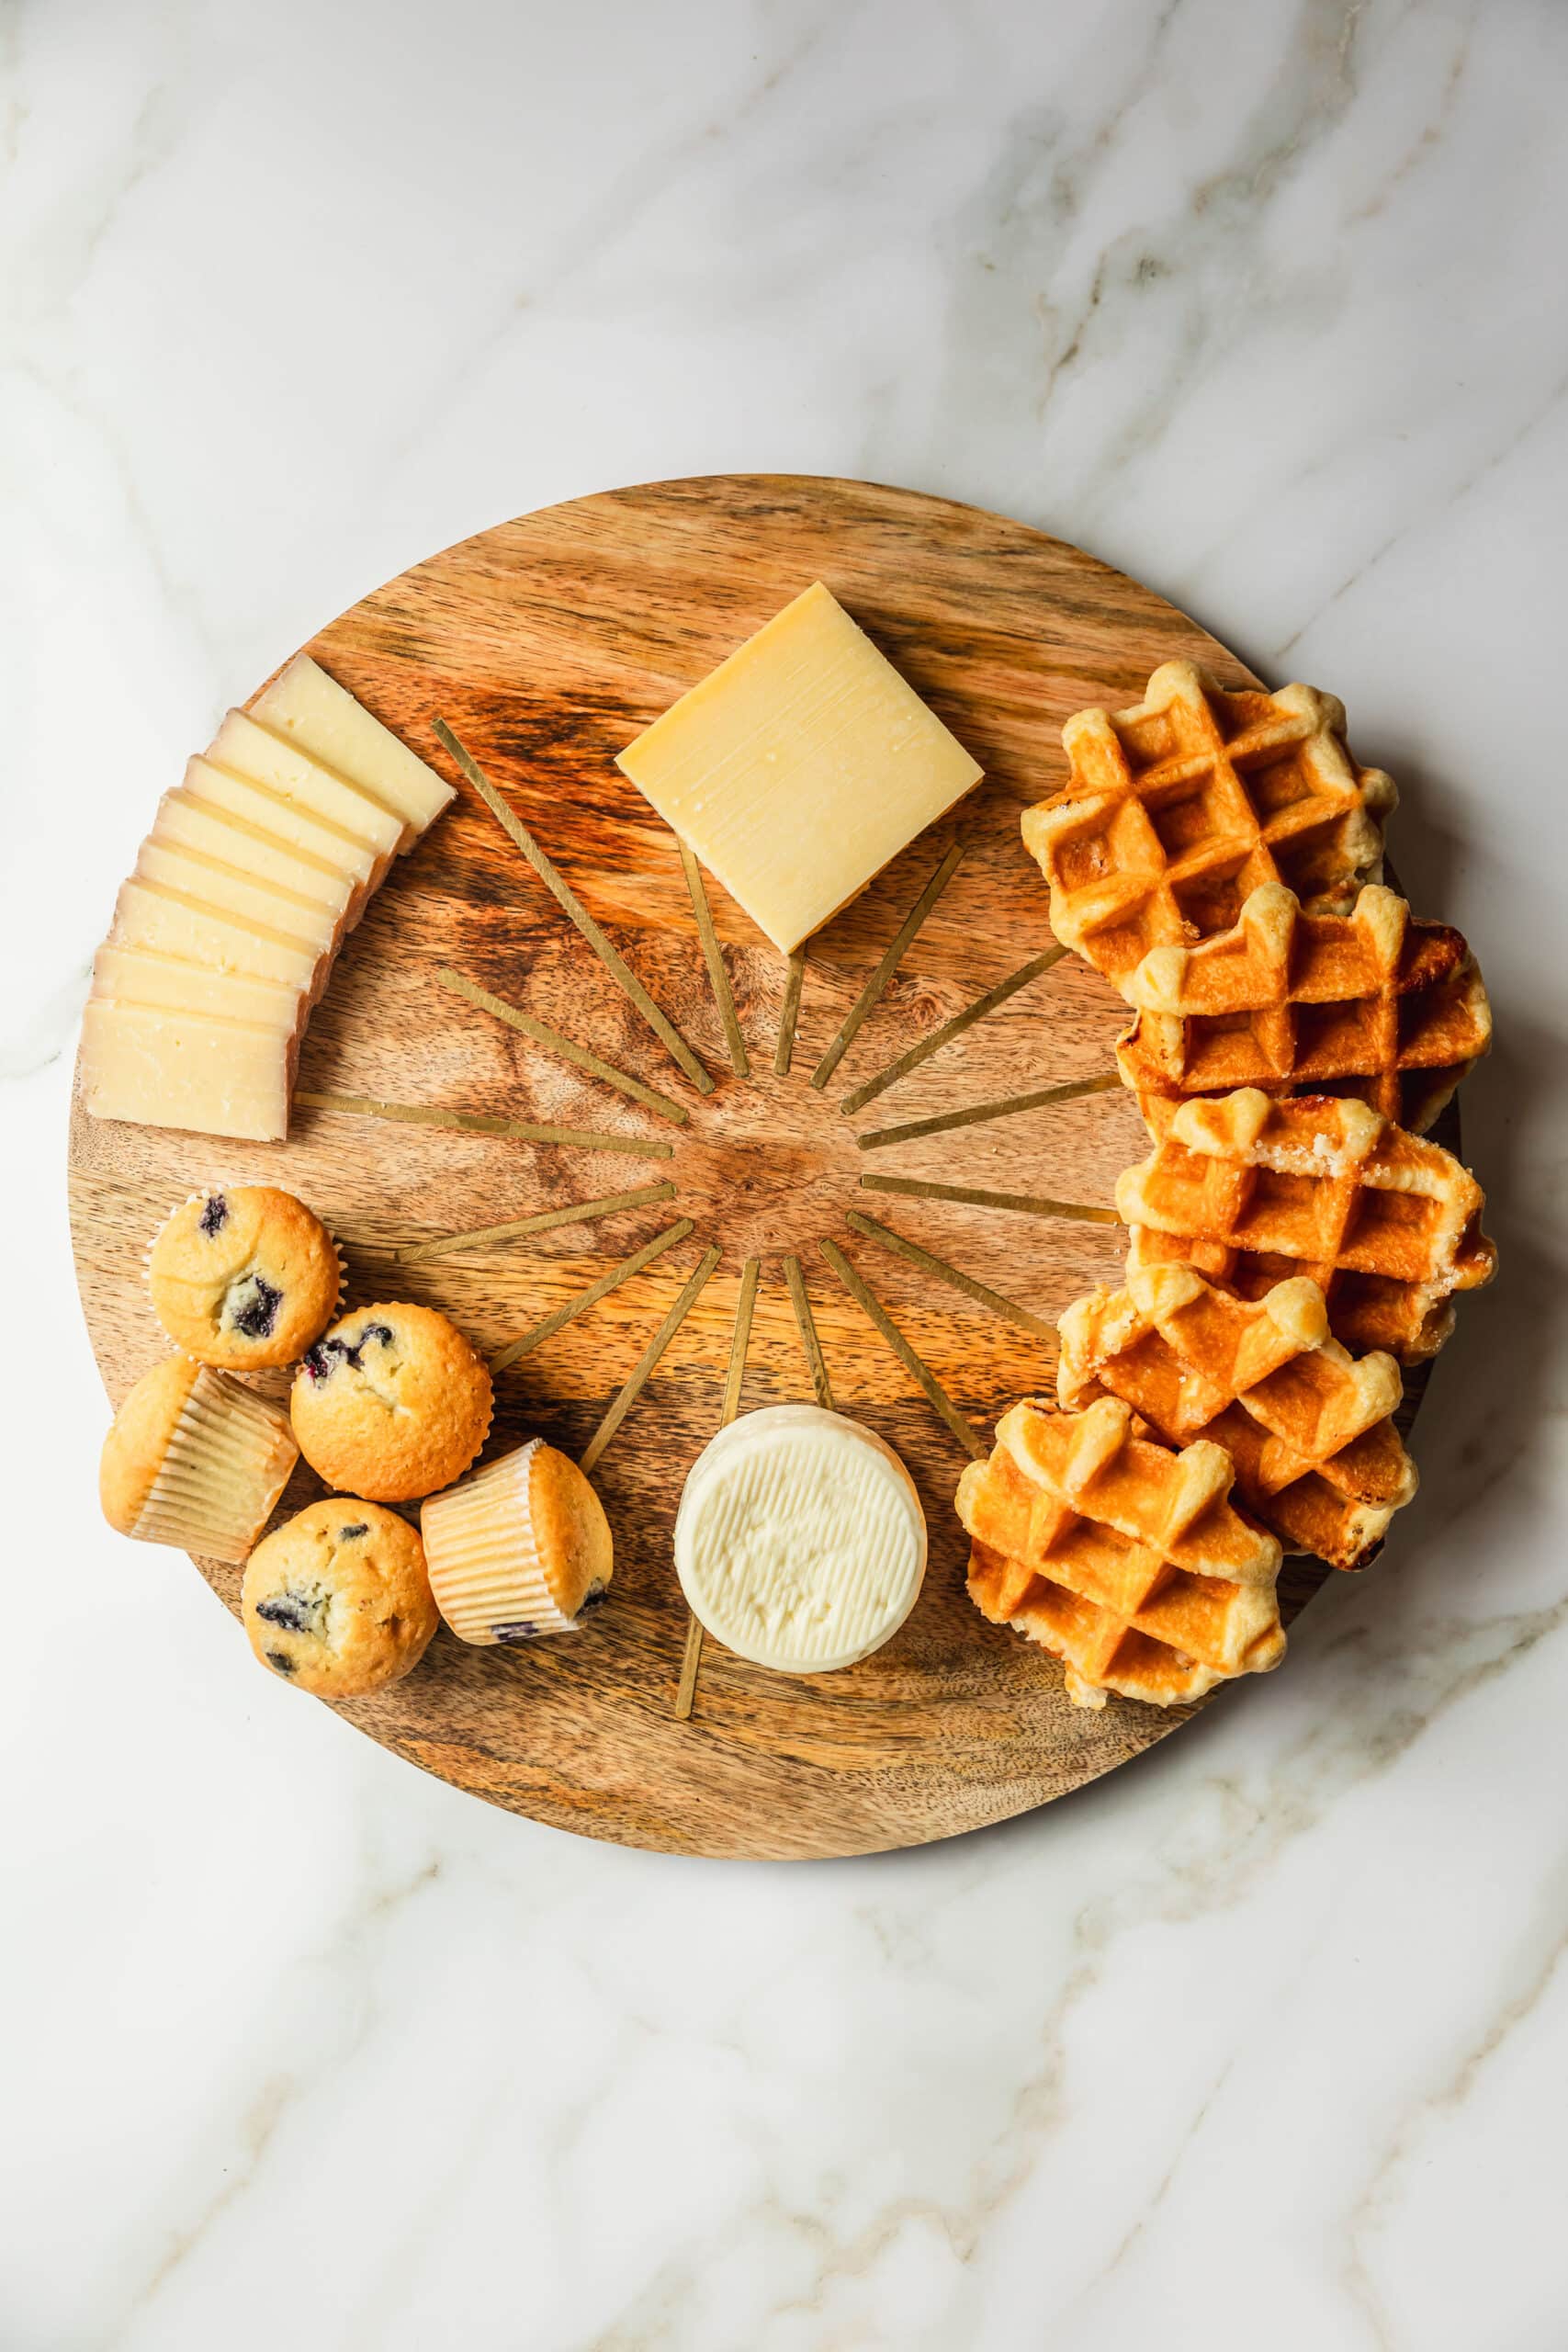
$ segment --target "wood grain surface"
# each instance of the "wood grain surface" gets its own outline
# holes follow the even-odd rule
[[[861,1189],[865,1173],[1105,1207],[1119,1169],[1148,1148],[1132,1101],[1104,1091],[863,1152],[862,1135],[1107,1073],[1121,1003],[1075,956],[1064,957],[852,1116],[840,1102],[910,1046],[1050,945],[1044,888],[1019,842],[1019,810],[1062,782],[1061,721],[1083,704],[1132,702],[1158,662],[1189,654],[1239,685],[1246,668],[1170,605],[1081,552],[998,515],[849,481],[761,476],[672,481],[584,499],[492,528],[387,584],[321,632],[307,650],[419,752],[459,781],[431,730],[446,718],[707,1067],[714,1091],[700,1095],[615,987],[470,786],[393,874],[345,948],[304,1044],[301,1089],[658,1140],[672,1156],[649,1159],[303,1107],[286,1146],[251,1146],[73,1117],[70,1192],[79,1286],[111,1398],[166,1350],[140,1279],[150,1231],[197,1184],[278,1182],[317,1207],[346,1246],[353,1303],[410,1299],[442,1306],[492,1356],[681,1217],[691,1232],[500,1374],[491,1454],[536,1431],[577,1456],[708,1249],[719,1262],[594,1471],[616,1538],[614,1599],[582,1634],[512,1649],[469,1649],[443,1631],[413,1677],[340,1713],[398,1753],[479,1795],[558,1826],[635,1846],[711,1856],[826,1857],[917,1844],[1010,1815],[1080,1785],[1151,1746],[1187,1718],[1115,1699],[1098,1715],[1068,1705],[1055,1662],[978,1616],[963,1590],[966,1546],[951,1504],[966,1450],[831,1271],[819,1245],[834,1241],[980,1438],[1016,1396],[1051,1386],[1052,1344],[985,1302],[988,1289],[1044,1321],[1122,1264],[1118,1227]],[[617,750],[814,578],[824,581],[985,766],[985,782],[810,944],[790,1074],[773,1069],[787,967],[714,881],[705,885],[750,1067],[735,1075],[677,843],[613,763]],[[761,1260],[740,1408],[812,1394],[783,1264],[797,1255],[837,1405],[881,1432],[911,1467],[931,1523],[931,1567],[919,1603],[896,1640],[855,1669],[798,1679],[767,1673],[705,1644],[690,1721],[674,1713],[687,1625],[670,1549],[685,1470],[717,1426],[743,1265]],[[964,854],[903,963],[824,1089],[810,1079],[926,880],[953,844]],[[679,1125],[573,1066],[443,980],[451,971],[680,1104]],[[670,1181],[676,1193],[607,1216],[401,1260],[399,1250]],[[955,1288],[845,1221],[856,1210],[971,1277],[980,1295]],[[231,1610],[239,1572],[198,1564]],[[1318,1571],[1287,1571],[1293,1603],[1316,1588]],[[320,1490],[302,1472],[285,1510]]]

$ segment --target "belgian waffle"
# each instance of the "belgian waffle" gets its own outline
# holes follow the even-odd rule
[[[1116,1049],[1119,1069],[1154,1134],[1163,1134],[1176,1103],[1187,1096],[1254,1085],[1273,1095],[1316,1091],[1353,1094],[1412,1133],[1425,1132],[1491,1039],[1491,1014],[1483,980],[1461,933],[1443,924],[1413,919],[1404,899],[1382,886],[1365,887],[1348,915],[1307,914],[1284,885],[1266,883],[1248,897],[1235,927],[1193,945],[1153,948],[1128,978],[1124,991],[1139,1016]]]
[[[1174,660],[1152,673],[1143,704],[1116,713],[1095,707],[1070,717],[1062,731],[1072,771],[1065,790],[1023,812],[1023,840],[1050,884],[1050,921],[1056,936],[1122,988],[1152,947],[1187,944],[1231,927],[1251,892],[1265,882],[1284,882],[1311,912],[1345,911],[1361,884],[1381,879],[1383,822],[1398,797],[1387,775],[1356,765],[1345,746],[1346,712],[1337,698],[1298,684],[1276,693],[1226,691],[1191,662]]]
[[[987,1619],[1010,1625],[1065,1661],[1066,1691],[1077,1705],[1102,1706],[1108,1690],[1164,1706],[1192,1702],[1225,1679],[1274,1667],[1285,1650],[1275,1590],[1281,1554],[1277,1541],[1230,1508],[1233,1463],[1222,1446],[1200,1442],[1179,1453],[1146,1437],[1125,1403],[1106,1396],[1078,1414],[1059,1414],[1026,1399],[1003,1415],[991,1458],[969,1464],[959,1485],[955,1508],[973,1542],[968,1592]]]
[[[1122,1399],[1171,1446],[1205,1439],[1224,1445],[1235,1464],[1235,1491],[1241,1502],[1292,1552],[1312,1553],[1342,1570],[1363,1567],[1380,1547],[1392,1516],[1416,1493],[1416,1473],[1391,1418],[1402,1396],[1401,1374],[1392,1356],[1379,1351],[1355,1360],[1330,1337],[1323,1293],[1302,1276],[1279,1283],[1254,1303],[1220,1292],[1188,1265],[1151,1265],[1131,1273],[1120,1293],[1103,1288],[1073,1303],[1061,1317],[1057,1391],[1063,1407],[1075,1409],[1108,1393]]]
[[[1323,1290],[1333,1336],[1354,1352],[1384,1347],[1407,1364],[1435,1354],[1452,1328],[1451,1293],[1484,1284],[1495,1270],[1495,1250],[1479,1227],[1484,1194],[1471,1173],[1440,1147],[1410,1135],[1368,1105],[1353,1099],[1307,1095],[1276,1102],[1258,1089],[1243,1089],[1218,1099],[1195,1098],[1179,1104],[1151,1156],[1118,1179],[1115,1206],[1131,1231],[1128,1269],[1183,1261],[1243,1298],[1258,1299],[1286,1276],[1307,1275]]]

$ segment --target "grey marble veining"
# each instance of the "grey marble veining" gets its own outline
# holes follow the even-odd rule
[[[240,7],[235,0],[25,0],[0,17],[0,430],[8,855],[0,873],[5,1195],[15,1238],[6,1378],[13,1672],[4,1718],[10,1912],[0,2337],[28,2352],[197,2347],[500,2352],[1061,2352],[1157,2340],[1167,2352],[1548,2352],[1568,2331],[1559,2207],[1568,2153],[1568,1608],[1562,1356],[1563,820],[1555,704],[1564,620],[1568,14],[1549,2],[1212,0],[908,0]],[[1074,537],[1175,597],[1273,679],[1302,675],[1343,695],[1358,751],[1398,777],[1397,863],[1423,910],[1463,923],[1488,972],[1500,1044],[1466,1091],[1466,1140],[1490,1191],[1505,1278],[1462,1309],[1420,1423],[1423,1492],[1371,1576],[1337,1581],[1301,1623],[1285,1669],[1055,1811],[925,1853],[818,1869],[696,1865],[606,1850],[496,1815],[423,1777],[262,1676],[185,1562],[110,1537],[91,1492],[103,1403],[72,1292],[61,1172],[71,1058],[90,956],[153,800],[223,705],[369,584],[496,517],[616,481],[739,468],[854,472],[977,500]]]

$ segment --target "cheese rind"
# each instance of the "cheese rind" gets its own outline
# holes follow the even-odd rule
[[[414,834],[395,811],[374,796],[312,758],[299,746],[267,731],[243,710],[230,710],[205,756],[212,767],[225,770],[336,828],[375,850],[382,869]]]
[[[453,788],[309,656],[299,655],[251,706],[254,719],[372,794],[401,817],[412,838],[423,832],[455,796]]]
[[[791,954],[982,776],[979,765],[818,582],[794,601],[618,754],[617,765],[781,951]]]
[[[904,1623],[921,1588],[927,1552],[926,1525],[913,1482],[894,1451],[863,1425],[813,1406],[783,1406],[743,1416],[718,1433],[694,1464],[686,1481],[674,1532],[675,1566],[687,1603],[711,1635],[739,1655],[778,1671],[810,1674],[842,1668],[881,1647]]]
[[[92,999],[85,1009],[79,1077],[85,1106],[93,1116],[257,1140],[281,1140],[286,1136],[294,1055],[277,1033],[236,1021]]]

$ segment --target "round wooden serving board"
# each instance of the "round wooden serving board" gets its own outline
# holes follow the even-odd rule
[[[637,1847],[715,1856],[828,1857],[912,1845],[1007,1817],[1078,1786],[1145,1749],[1186,1718],[1115,1699],[1099,1714],[1072,1708],[1050,1657],[979,1616],[964,1592],[967,1546],[951,1506],[965,1452],[818,1252],[836,1240],[965,1417],[984,1436],[1010,1400],[1052,1387],[1052,1348],[845,1226],[859,1208],[1046,1319],[1122,1265],[1121,1228],[860,1190],[869,1172],[1108,1205],[1117,1172],[1148,1148],[1134,1103],[1117,1091],[865,1152],[856,1134],[1111,1069],[1120,1000],[1068,956],[852,1118],[840,1099],[1050,943],[1044,886],[1019,840],[1019,811],[1063,783],[1062,720],[1080,706],[1134,702],[1157,662],[1188,654],[1242,684],[1245,666],[1161,598],[1076,549],[1007,519],[922,495],[847,481],[762,476],[676,481],[581,500],[491,529],[387,584],[320,633],[308,650],[422,754],[455,776],[431,729],[444,717],[485,768],[714,1075],[706,1097],[684,1080],[468,786],[371,904],[310,1024],[299,1087],[613,1132],[673,1145],[659,1161],[299,1107],[287,1145],[249,1146],[74,1116],[71,1143],[72,1220],[84,1308],[112,1398],[166,1351],[141,1280],[147,1238],[168,1207],[202,1183],[280,1182],[314,1205],[346,1246],[353,1303],[412,1299],[443,1307],[491,1354],[680,1216],[692,1233],[500,1377],[491,1454],[536,1431],[578,1455],[710,1243],[723,1258],[593,1472],[616,1537],[613,1599],[581,1634],[514,1648],[467,1648],[444,1631],[407,1681],[340,1713],[395,1751],[476,1794],[556,1826]],[[732,1073],[675,842],[613,762],[635,734],[815,578],[822,579],[985,766],[985,782],[811,943],[792,1072],[773,1075],[786,967],[716,884],[708,889],[751,1066],[746,1081]],[[763,1258],[741,1408],[812,1395],[782,1261],[801,1261],[836,1404],[884,1434],[912,1469],[931,1523],[931,1568],[917,1609],[895,1641],[855,1669],[802,1679],[767,1673],[707,1643],[690,1721],[673,1712],[687,1622],[670,1556],[671,1526],[686,1470],[717,1425],[744,1258]],[[690,1120],[670,1125],[444,988],[449,966],[681,1102]],[[965,857],[827,1089],[809,1076],[944,849],[962,840]],[[400,1264],[398,1248],[669,1179],[677,1198],[513,1240]],[[232,1610],[239,1572],[199,1564]],[[285,1508],[320,1490],[302,1471]],[[1298,1602],[1317,1574],[1287,1570]]]

